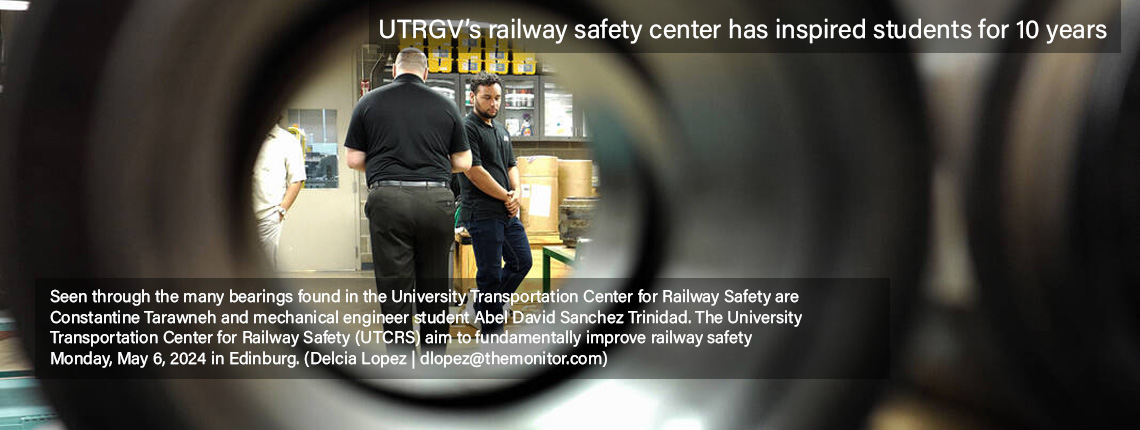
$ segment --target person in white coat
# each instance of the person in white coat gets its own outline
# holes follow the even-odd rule
[[[261,148],[253,172],[253,210],[257,221],[258,235],[261,244],[271,262],[276,266],[277,262],[277,251],[283,222],[288,211],[295,201],[306,179],[304,160],[300,141],[290,133],[279,126],[274,124]]]

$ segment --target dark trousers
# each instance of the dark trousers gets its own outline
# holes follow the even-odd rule
[[[518,218],[514,217],[507,220],[489,219],[466,222],[466,227],[472,239],[473,250],[477,269],[476,284],[481,293],[498,293],[509,294],[514,293],[526,276],[532,266],[532,260],[529,242],[525,230]],[[492,302],[479,300],[475,302],[475,310],[483,316],[484,321],[489,321],[489,316],[500,314],[505,303],[501,301]],[[484,333],[496,333],[502,331],[502,324],[485,323],[481,326]]]
[[[412,303],[407,300],[393,301],[393,297],[406,293],[447,293],[451,285],[448,276],[449,252],[453,238],[455,203],[451,189],[444,187],[416,187],[380,186],[370,190],[365,208],[369,223],[377,292],[388,296],[381,306],[382,314],[412,314]],[[442,353],[446,347],[445,343],[428,343],[427,334],[447,334],[449,329],[448,324],[420,324],[421,346]],[[446,314],[449,306],[446,302],[415,302],[415,313]],[[383,330],[391,332],[412,331],[412,321],[409,317],[404,324],[385,324]],[[389,351],[397,353],[410,353],[415,349],[411,343],[399,342],[388,345]]]

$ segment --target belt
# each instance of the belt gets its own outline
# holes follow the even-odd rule
[[[375,181],[369,184],[369,190],[382,186],[411,187],[445,187],[449,186],[445,182],[437,181],[409,181],[387,180],[383,180],[379,181]]]

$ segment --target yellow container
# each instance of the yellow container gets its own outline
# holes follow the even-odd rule
[[[517,75],[534,75],[536,71],[537,67],[537,63],[533,62],[526,62],[512,61],[512,74]]]
[[[452,46],[431,46],[426,52],[429,58],[442,58],[453,59]]]
[[[451,73],[453,70],[453,65],[452,50],[451,46],[432,46],[427,52],[428,68],[430,73]]]
[[[428,51],[427,47],[421,44],[419,45],[402,45],[398,46],[398,50],[402,50],[411,47],[411,48],[415,48],[425,53],[425,55]]]
[[[486,35],[483,39],[483,46],[488,52],[496,50],[507,51],[507,39],[501,39],[493,37],[486,37]]]
[[[457,68],[459,73],[467,73],[474,74],[480,72],[483,66],[482,53],[478,51],[473,52],[459,52],[457,60]]]
[[[429,37],[427,40],[427,45],[431,47],[444,47],[451,48],[453,45],[453,40],[449,37],[439,38]]]
[[[401,38],[399,45],[400,49],[410,47],[414,47],[422,50],[427,45],[424,38]]]
[[[453,60],[449,58],[428,58],[428,71],[431,73],[453,73]]]
[[[503,47],[493,50],[489,48],[485,51],[484,69],[488,72],[503,75],[508,74],[510,69],[509,52]]]
[[[491,60],[489,59],[484,61],[484,67],[487,72],[497,74],[503,75],[508,74],[510,67],[510,61],[506,60]]]
[[[497,50],[495,49],[489,49],[485,50],[486,56],[485,54],[486,60],[506,61],[509,60],[509,52],[505,49],[501,48]]]
[[[456,46],[459,48],[460,52],[467,51],[479,51],[482,47],[482,38],[472,38],[468,30],[464,29],[456,40],[457,42]]]
[[[512,74],[519,75],[534,75],[537,70],[537,54],[527,51],[525,45],[516,41],[512,50],[511,49]]]

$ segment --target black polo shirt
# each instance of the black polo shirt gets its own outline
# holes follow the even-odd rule
[[[432,181],[449,182],[451,169],[450,155],[469,149],[459,112],[455,103],[431,89],[415,74],[401,74],[394,82],[366,94],[358,102],[350,120],[345,146],[366,152],[366,174],[369,183],[381,180]]]
[[[507,130],[498,122],[493,120],[490,126],[473,112],[464,118],[466,132],[472,155],[472,166],[482,166],[500,186],[509,191],[510,187],[508,171],[517,164]],[[464,175],[460,175],[462,216],[468,220],[500,219],[507,220],[510,216],[503,201],[490,196],[481,191]]]

